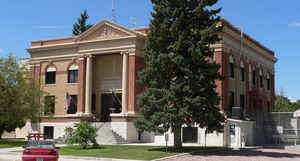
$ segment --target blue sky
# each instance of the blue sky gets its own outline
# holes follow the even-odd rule
[[[300,0],[289,0],[289,4],[285,4],[281,1],[259,0],[219,0],[217,6],[224,8],[220,15],[230,21],[233,25],[242,27],[244,32],[274,51],[279,60],[276,66],[276,88],[277,92],[281,88],[285,91],[285,95],[294,99],[300,99],[300,85],[297,84],[300,82],[300,74],[298,75],[300,55],[296,53],[300,51],[300,16],[299,12]],[[29,57],[29,53],[24,49],[30,47],[30,41],[37,40],[71,36],[72,30],[72,26],[83,10],[87,9],[90,17],[89,22],[93,24],[104,18],[111,19],[111,0],[86,0],[82,1],[68,0],[28,0],[24,1],[16,0],[0,1],[0,18],[1,22],[0,33],[0,54],[5,55],[10,52],[20,58]],[[151,17],[150,13],[152,6],[149,0],[115,0],[116,18],[117,23],[129,27],[136,27],[147,26]]]

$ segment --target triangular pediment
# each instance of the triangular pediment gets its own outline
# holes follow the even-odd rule
[[[137,33],[134,31],[119,25],[114,23],[107,20],[102,20],[102,21],[92,27],[88,30],[83,33],[77,37],[75,41],[85,41],[102,40],[120,38],[125,37],[136,36]]]

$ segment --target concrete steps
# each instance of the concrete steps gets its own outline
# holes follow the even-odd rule
[[[103,123],[97,123],[96,126],[98,130],[97,131],[97,135],[96,139],[97,143],[102,144],[125,144],[127,143],[125,139],[117,133],[111,129],[111,124],[110,122],[107,122]]]

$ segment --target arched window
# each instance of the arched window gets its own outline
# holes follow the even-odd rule
[[[256,70],[254,66],[252,68],[252,83],[255,87],[257,78],[256,74]]]
[[[267,73],[267,90],[270,90],[271,86],[270,75],[270,73]]]
[[[228,71],[229,77],[234,78],[234,60],[232,56],[229,57]]]
[[[69,67],[68,72],[68,83],[77,83],[78,81],[78,66],[77,64],[73,64]]]
[[[261,69],[259,72],[260,88],[263,88],[264,87],[263,78],[263,74]]]
[[[240,67],[240,81],[244,82],[245,80],[245,73],[244,75],[245,71],[244,68],[244,64],[241,60]]]
[[[48,66],[46,70],[45,79],[45,83],[48,84],[55,84],[56,82],[56,70],[55,66],[51,65],[52,66]]]

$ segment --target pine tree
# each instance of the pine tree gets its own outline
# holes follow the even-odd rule
[[[73,25],[73,31],[72,31],[74,36],[79,35],[87,30],[94,25],[88,24],[87,23],[88,15],[86,10],[84,10],[84,11],[80,16],[80,18],[78,18],[76,23],[74,24]]]
[[[222,9],[212,9],[213,5],[217,4],[217,0],[152,0],[153,8],[152,19],[150,25],[150,32],[147,37],[144,57],[146,64],[146,68],[139,73],[139,83],[147,88],[140,96],[139,94],[138,101],[140,111],[143,117],[138,120],[136,125],[147,127],[147,131],[166,131],[170,128],[174,134],[174,146],[176,150],[180,150],[182,146],[181,137],[181,128],[183,124],[191,125],[196,122],[201,128],[206,128],[209,130],[216,130],[222,128],[222,123],[224,119],[217,106],[219,103],[219,97],[215,90],[216,86],[215,81],[223,78],[218,71],[220,66],[213,61],[214,53],[209,45],[219,41],[218,34],[223,28],[215,26],[220,19],[217,15]]]

